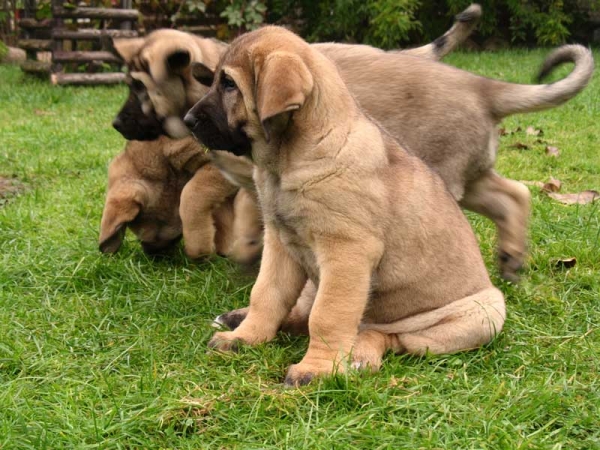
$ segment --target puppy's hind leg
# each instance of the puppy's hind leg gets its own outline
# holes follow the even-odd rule
[[[418,355],[423,355],[427,353],[442,354],[475,349],[491,341],[502,329],[505,318],[505,305],[502,293],[497,289],[492,287],[478,293],[453,302],[441,308],[388,324],[364,324],[361,335],[367,331],[377,331],[382,334],[387,334],[385,342],[385,349],[392,350],[397,353],[406,353]]]
[[[469,184],[460,203],[465,208],[483,215],[495,222],[498,230],[498,249],[500,269],[502,277],[513,282],[518,281],[518,270],[523,266],[527,245],[527,225],[530,212],[530,193],[526,186],[516,181],[504,178],[500,176],[492,170],[488,170],[477,180]]]

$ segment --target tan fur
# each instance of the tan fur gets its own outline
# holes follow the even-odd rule
[[[256,212],[248,208],[247,193],[238,191],[238,187],[230,183],[211,162],[205,150],[193,139],[174,140],[164,137],[154,141],[145,142],[133,141],[128,142],[125,150],[110,163],[107,196],[102,218],[99,241],[101,251],[108,253],[115,253],[121,245],[127,227],[132,230],[147,252],[152,253],[164,250],[183,235],[186,255],[194,259],[216,253],[228,256],[237,261],[244,262],[258,258],[261,250],[261,222]]]
[[[289,367],[286,384],[303,384],[316,376],[344,370],[350,361],[356,366],[378,368],[385,349],[416,354],[453,352],[477,347],[489,341],[501,330],[505,316],[503,295],[491,285],[471,228],[440,178],[415,157],[408,154],[390,136],[361,112],[332,62],[292,33],[277,27],[267,27],[234,40],[220,67],[216,80],[221,79],[221,72],[235,81],[237,90],[221,91],[218,80],[196,108],[209,104],[214,96],[222,97],[229,124],[242,104],[245,111],[246,131],[252,140],[252,158],[255,163],[254,176],[265,223],[265,246],[259,274],[251,295],[247,316],[235,331],[215,333],[209,345],[227,351],[240,341],[254,345],[272,339],[304,290],[300,317],[308,311],[309,349],[300,363]],[[317,290],[305,285],[310,280]]]

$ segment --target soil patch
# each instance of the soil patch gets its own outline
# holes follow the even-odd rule
[[[0,207],[6,204],[9,200],[11,198],[21,193],[27,189],[27,185],[15,178],[0,176]]]

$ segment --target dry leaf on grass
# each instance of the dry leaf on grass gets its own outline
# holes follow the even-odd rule
[[[530,186],[535,186],[541,189],[544,187],[544,183],[540,181],[518,180],[520,181],[519,182],[525,185]]]
[[[558,148],[553,146],[546,146],[545,151],[546,155],[554,157],[558,157],[560,154],[560,152]]]
[[[543,184],[542,189],[543,191],[548,192],[558,192],[560,189],[562,185],[561,181],[552,177],[551,177],[549,181]]]
[[[548,195],[555,200],[566,205],[578,204],[582,204],[582,205],[591,203],[600,198],[600,192],[593,190],[588,190],[578,193],[560,194],[553,192],[548,193]]]
[[[510,131],[505,128],[500,128],[499,127],[498,132],[500,136],[511,135],[516,133],[522,131],[522,127],[518,127],[514,130],[510,130]]]
[[[48,111],[46,111],[39,109],[34,109],[34,114],[40,116],[53,115],[53,113]]]
[[[528,135],[535,136],[539,136],[543,135],[543,130],[534,128],[535,127],[530,126],[528,128],[527,126],[526,133]]]
[[[575,266],[577,261],[575,257],[570,257],[572,258],[565,258],[555,261],[555,266],[559,268],[571,268]]]

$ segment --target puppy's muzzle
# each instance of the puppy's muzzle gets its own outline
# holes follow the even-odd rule
[[[196,139],[212,150],[223,150],[228,151],[237,155],[245,155],[249,153],[251,149],[251,143],[241,128],[231,130],[228,125],[225,113],[213,102],[206,102],[204,99],[199,102],[188,112],[184,118],[184,122],[191,131]]]
[[[174,250],[181,239],[181,235],[173,239],[165,241],[149,242],[142,241],[141,244],[143,250],[146,255],[155,257],[160,256],[164,256],[174,251]]]

